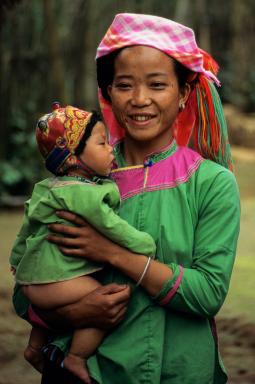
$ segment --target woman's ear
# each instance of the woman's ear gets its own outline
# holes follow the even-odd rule
[[[187,101],[190,94],[191,88],[190,84],[189,83],[185,83],[185,84],[182,91],[182,100],[185,104],[186,102]]]
[[[110,99],[111,99],[112,87],[112,85],[108,85],[107,88],[107,92]]]
[[[184,87],[181,90],[180,94],[180,98],[179,103],[180,109],[184,109],[185,105],[185,104],[187,101],[190,94],[191,88],[189,83],[185,83]]]

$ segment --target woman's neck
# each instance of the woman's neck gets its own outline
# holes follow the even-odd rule
[[[141,142],[132,140],[131,138],[127,137],[125,137],[123,144],[123,154],[127,165],[130,166],[143,164],[146,158],[147,157],[151,154],[155,152],[159,152],[169,144],[170,144],[173,138],[171,134],[169,137],[167,142],[165,141],[161,143],[155,143],[155,141]]]

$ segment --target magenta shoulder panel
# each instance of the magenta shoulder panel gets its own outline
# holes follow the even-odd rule
[[[167,158],[159,161],[150,166],[138,166],[115,169],[112,173],[112,178],[117,184],[119,188],[122,200],[143,192],[173,188],[183,183],[187,182],[192,175],[198,168],[201,163],[204,159],[196,152],[186,147],[179,147],[176,152]]]

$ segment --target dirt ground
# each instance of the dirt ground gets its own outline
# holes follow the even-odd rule
[[[228,372],[230,380],[229,379],[229,384],[255,384],[255,371],[254,367],[255,361],[255,323],[250,323],[240,318],[235,318],[229,319],[219,318],[217,321],[220,345],[220,349],[223,360]]]

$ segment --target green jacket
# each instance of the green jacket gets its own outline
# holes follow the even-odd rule
[[[174,143],[162,151],[151,155],[140,167],[126,167],[119,146],[115,148],[115,153],[119,168],[113,171],[112,175],[119,187],[122,201],[119,213],[121,217],[139,230],[149,233],[154,239],[157,245],[156,258],[170,267],[173,272],[173,277],[167,281],[157,297],[152,298],[141,288],[134,288],[134,283],[120,273],[114,270],[106,276],[103,283],[107,283],[112,281],[129,283],[134,289],[124,321],[107,336],[99,347],[96,354],[87,361],[91,375],[99,384],[222,384],[227,382],[227,377],[219,355],[214,324],[214,317],[222,305],[227,293],[234,261],[239,230],[240,211],[238,190],[235,179],[232,173],[219,165],[203,158],[195,152],[187,148],[178,148]],[[59,338],[55,343],[65,350],[67,344],[67,338]],[[21,299],[17,293],[13,303],[20,306]]]

